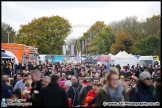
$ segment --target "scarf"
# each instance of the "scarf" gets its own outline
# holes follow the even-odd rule
[[[120,85],[116,88],[115,92],[113,92],[111,88],[109,86],[107,87],[108,91],[109,94],[111,99],[112,99],[112,102],[119,102],[122,97],[122,89]]]

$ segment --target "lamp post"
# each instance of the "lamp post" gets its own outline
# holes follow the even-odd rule
[[[8,44],[9,42],[9,37],[10,31],[7,31],[8,37]]]

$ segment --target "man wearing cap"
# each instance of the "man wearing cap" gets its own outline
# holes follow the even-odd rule
[[[130,102],[157,102],[158,98],[157,94],[152,84],[151,76],[149,72],[145,71],[143,72],[139,75],[139,82],[137,82],[137,84],[135,88],[133,88],[130,94]]]
[[[161,77],[157,77],[155,80],[154,86],[158,95],[158,101],[161,102]]]
[[[93,79],[94,78],[90,77],[87,79],[88,84],[87,82],[87,86],[83,86],[81,90],[80,89],[79,98],[80,105],[83,105],[84,103],[85,98],[87,94],[91,89],[92,91]]]

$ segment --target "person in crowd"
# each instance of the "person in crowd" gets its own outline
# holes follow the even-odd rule
[[[45,76],[42,80],[41,84],[42,82],[42,88],[49,86],[48,85],[51,81],[51,77],[49,76]]]
[[[42,66],[40,64],[37,69],[38,70],[41,72],[42,72]]]
[[[6,83],[8,86],[9,90],[13,91],[13,87],[10,83],[10,79],[8,78],[6,78]]]
[[[28,68],[29,71],[34,69],[34,65],[33,67],[32,62],[28,62],[30,63],[25,67],[29,67]]]
[[[91,90],[92,90],[93,81],[94,81],[92,77],[89,77],[87,80],[88,84],[87,82],[87,86],[83,86],[83,87],[80,91],[79,95],[78,99],[79,98],[80,105],[83,105],[84,103],[84,101],[88,92]]]
[[[78,90],[80,93],[80,91],[83,86],[83,78],[80,77],[78,80]]]
[[[99,91],[102,87],[102,84],[101,83],[97,84],[96,94],[97,93],[93,98],[88,98],[87,101],[88,99],[88,103],[80,106],[83,107],[94,107],[95,105],[97,95]]]
[[[85,99],[84,104],[86,104],[90,101],[88,100],[92,100],[97,94],[97,84],[95,83],[93,83],[92,90],[90,90],[87,94]]]
[[[40,94],[40,98],[39,103],[38,105],[44,107],[66,107],[70,106],[68,104],[68,99],[66,93],[64,89],[59,87],[60,79],[58,75],[54,75],[52,76],[51,77],[51,82],[47,87],[43,88]]]
[[[99,79],[100,78],[94,78],[94,83],[97,84],[100,82]]]
[[[128,101],[127,91],[126,91],[125,87],[122,87],[119,82],[119,69],[115,67],[111,67],[109,70],[108,74],[109,72],[109,74],[107,78],[107,84],[103,86],[102,90],[101,88],[98,94],[97,95],[96,100],[96,104],[95,102],[96,107],[102,107],[104,106],[103,102],[121,102]]]
[[[66,79],[66,76],[64,72],[63,74],[62,72],[61,79]]]
[[[152,84],[151,76],[149,72],[145,71],[143,72],[139,75],[139,81],[137,83],[136,87],[131,90],[130,95],[130,101],[133,102],[157,102],[158,98],[157,94]]]
[[[17,73],[17,69],[18,65],[16,63],[14,59],[13,62],[13,72],[12,70],[13,74],[16,74]]]
[[[72,86],[72,82],[69,80],[66,81],[64,86],[67,92],[68,99],[69,97],[72,101],[72,107],[79,105],[78,96],[78,91]]]
[[[79,77],[89,77],[88,70],[82,69],[81,70],[81,76]]]
[[[16,79],[14,78],[12,87],[13,86],[14,87],[17,81],[19,81],[23,78],[23,74],[22,73],[18,73],[15,75]]]
[[[24,84],[27,80],[28,82],[28,75],[26,74],[24,74],[23,77],[24,78],[19,81],[17,81],[13,89],[14,92],[16,89],[20,89],[24,87]]]
[[[11,99],[20,99],[20,95],[21,95],[19,92],[15,91],[13,93],[12,91]]]
[[[47,67],[46,69],[45,67],[44,76],[50,76],[50,73]]]
[[[81,69],[80,65],[75,65],[77,66],[76,71],[76,77],[78,78],[79,77],[81,73]]]
[[[154,87],[158,95],[158,102],[161,102],[161,77],[157,77],[155,80],[154,85]]]
[[[76,80],[77,80],[75,75],[72,75],[70,79],[71,83],[72,81],[72,86],[77,89],[78,89],[78,85]],[[79,92],[79,91],[78,90],[78,92]]]
[[[4,70],[5,75],[11,75],[11,73],[9,65],[5,65]]]
[[[38,102],[40,98],[39,99],[40,92],[42,88],[41,81],[42,81],[41,78],[41,74],[39,70],[32,70],[31,72],[32,82],[31,87],[32,85],[32,92],[31,90],[30,94],[26,94],[26,97],[25,98],[30,102],[32,102],[32,106],[34,107],[38,106]]]
[[[74,71],[73,71],[71,66],[70,65],[66,74],[69,75],[74,75]]]
[[[5,81],[6,79],[6,75],[1,75],[1,99],[4,98],[8,98],[8,90],[9,90],[8,86]]]

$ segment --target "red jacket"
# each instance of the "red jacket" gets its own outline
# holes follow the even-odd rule
[[[96,95],[96,93],[93,89],[91,90],[87,93],[86,98],[88,96],[95,97]]]
[[[97,95],[93,89],[88,92],[84,101],[84,104],[87,104],[88,103]]]

